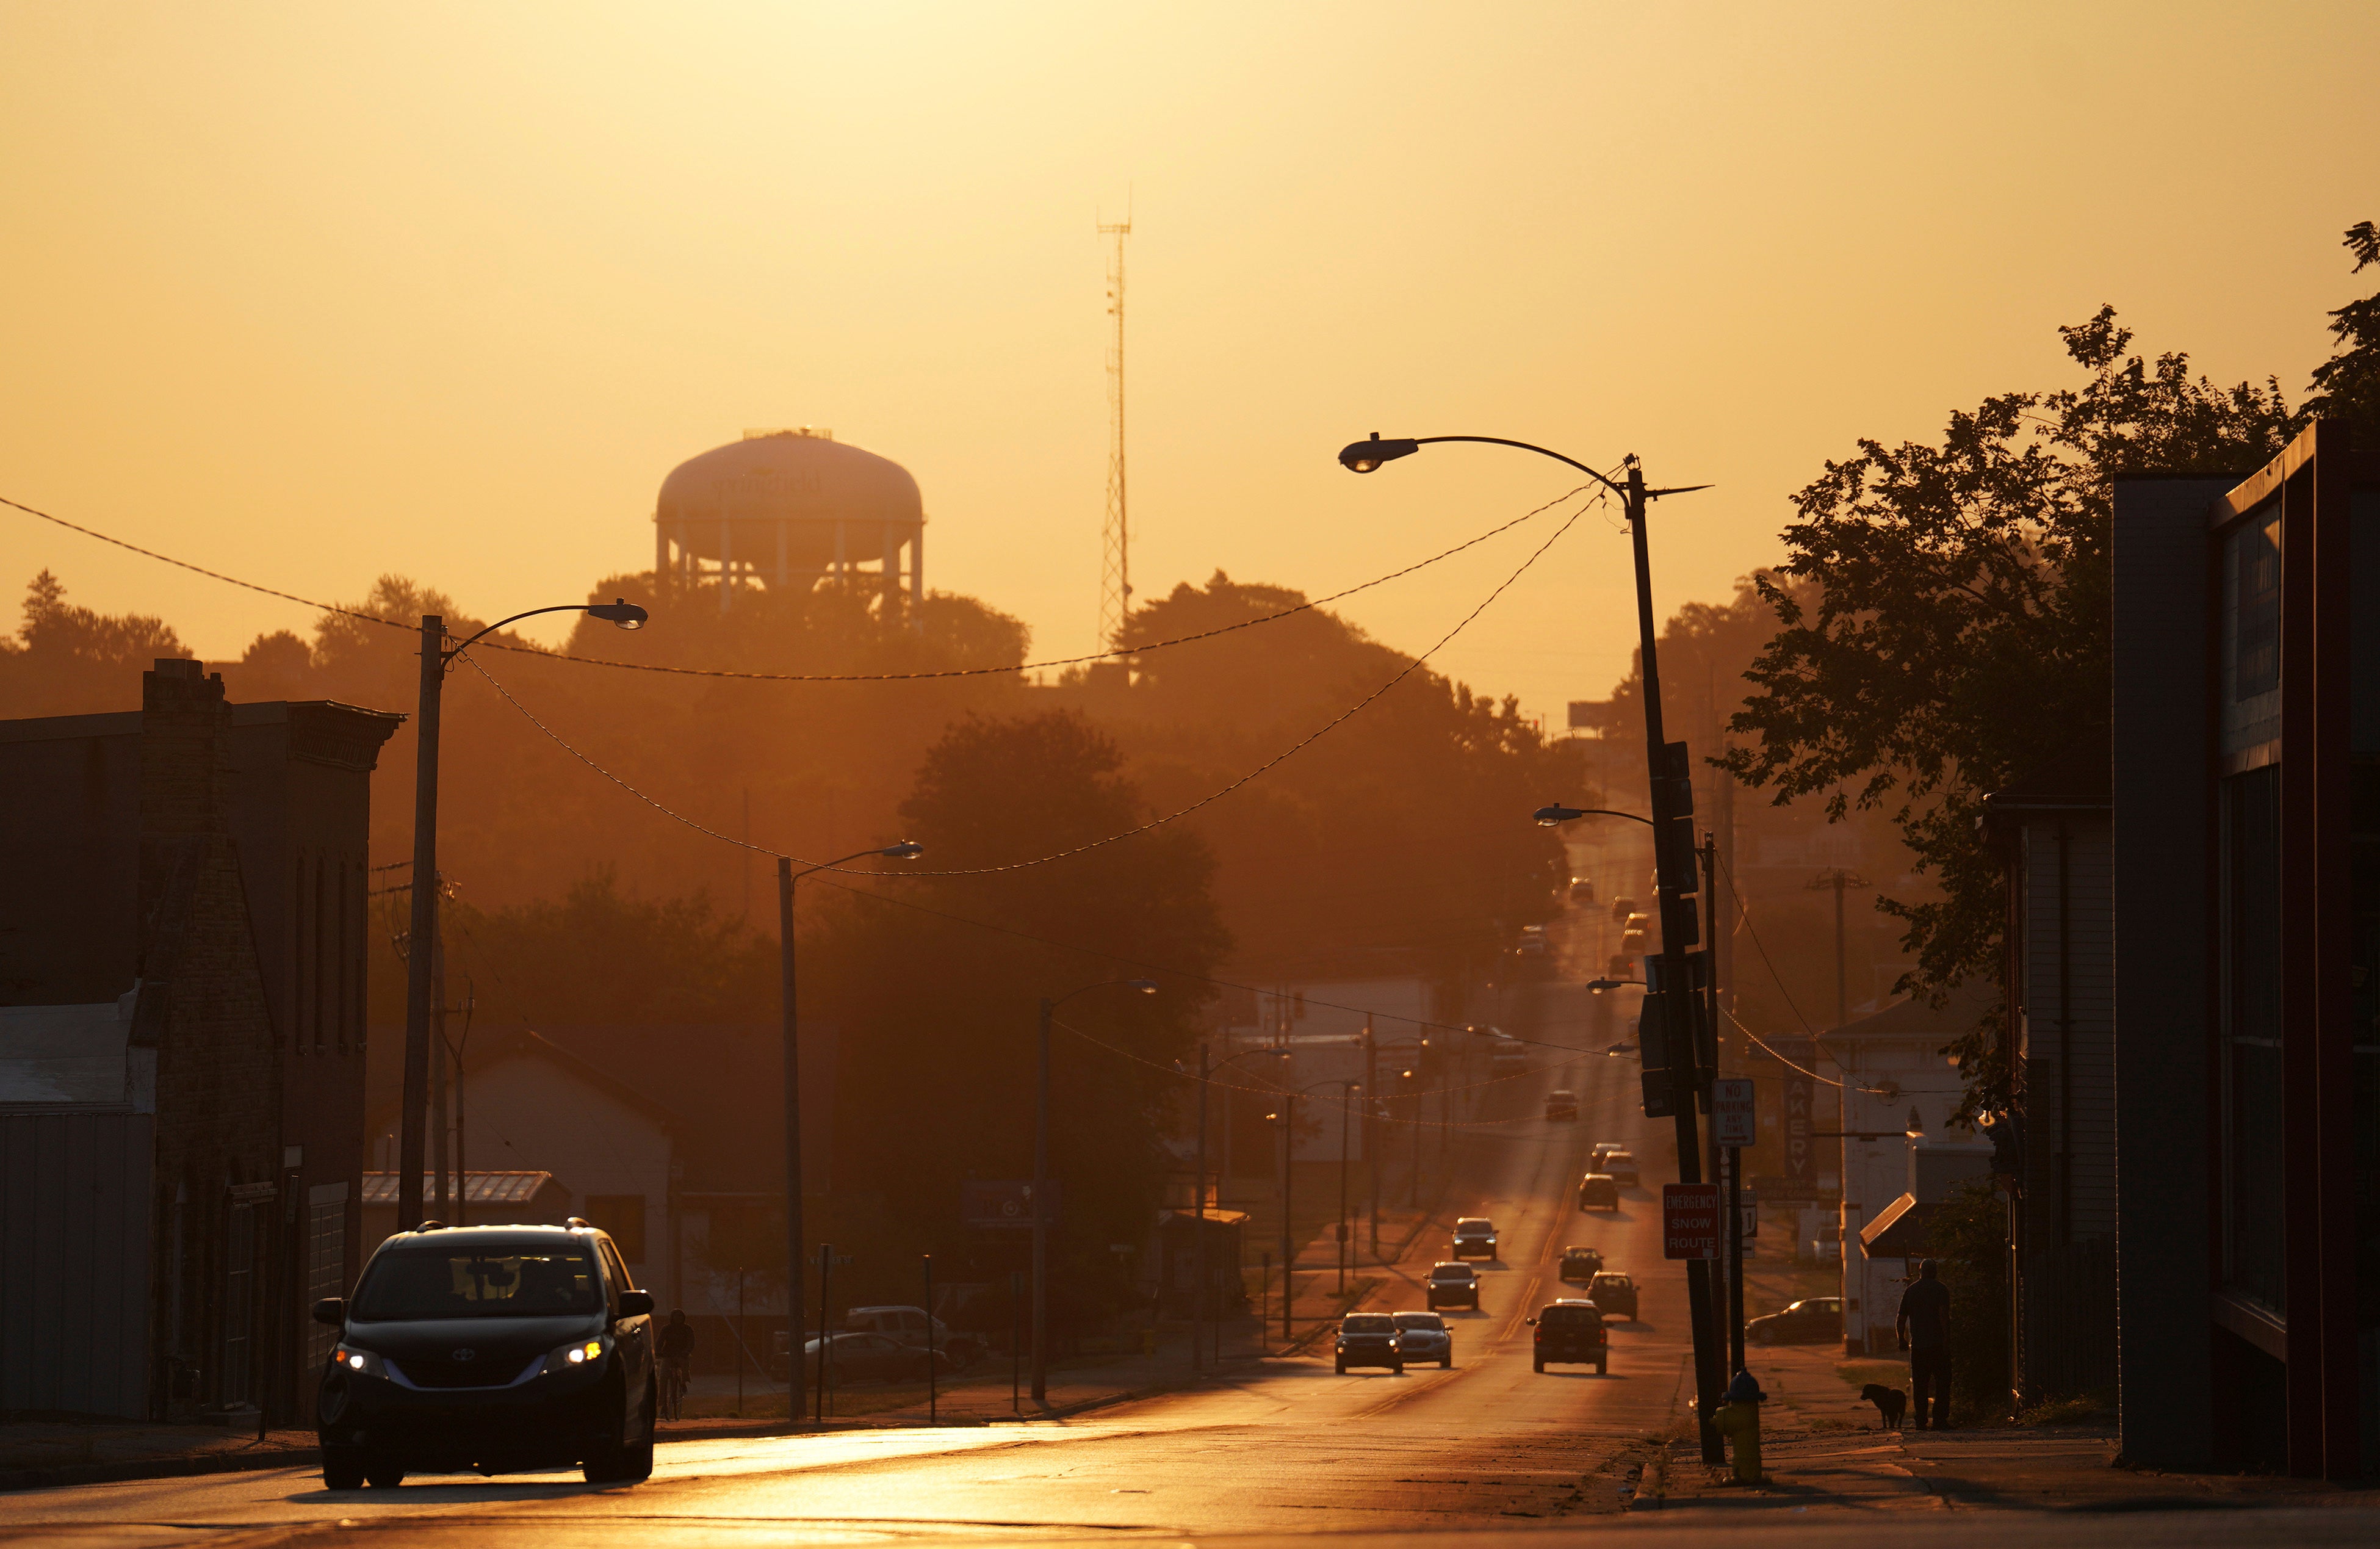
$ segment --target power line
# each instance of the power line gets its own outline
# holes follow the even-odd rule
[[[1432,646],[1410,659],[1401,670],[1349,708],[1270,759],[1204,798],[1133,828],[1032,859],[996,866],[882,872],[819,864],[801,857],[725,835],[672,809],[589,757],[538,717],[467,651],[462,656],[514,708],[553,742],[597,774],[665,816],[724,844],[823,871],[910,878],[947,878],[997,874],[1032,868],[1075,857],[1155,830],[1190,815],[1244,787],[1355,716],[1408,678],[1481,615],[1575,524],[1581,513],[1574,511],[1516,568]]]
[[[1551,510],[1587,492],[1594,506],[1604,503],[1607,492],[1580,485],[1527,512],[1429,557],[1339,592],[1235,623],[1172,638],[1078,656],[1026,662],[1011,665],[923,670],[905,673],[806,674],[753,672],[721,668],[688,667],[579,656],[491,640],[480,641],[480,647],[561,662],[669,676],[771,682],[893,682],[1001,676],[1096,663],[1216,638],[1312,611],[1402,578],[1460,554]],[[222,573],[130,543],[1,495],[0,504],[145,557],[237,587],[341,616],[412,632],[417,627],[384,616],[321,602]]]

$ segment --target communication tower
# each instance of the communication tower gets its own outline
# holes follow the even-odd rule
[[[1102,571],[1099,634],[1103,646],[1112,645],[1123,628],[1131,603],[1125,440],[1125,239],[1132,230],[1129,214],[1123,223],[1098,223],[1099,234],[1112,238],[1108,274],[1108,311],[1113,322],[1112,340],[1107,357],[1108,384],[1111,412],[1111,441],[1102,542]]]

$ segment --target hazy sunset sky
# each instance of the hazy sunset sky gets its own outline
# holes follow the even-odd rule
[[[1655,482],[1718,487],[1656,508],[1657,603],[1724,597],[1735,577],[1775,557],[1788,495],[1861,435],[1927,435],[1985,392],[2070,382],[2054,330],[2113,301],[2150,351],[2184,348],[2218,379],[2277,374],[2293,399],[2328,347],[2322,312],[2374,285],[2350,275],[2339,232],[2380,213],[2380,6],[2142,4],[1771,6],[1288,4],[140,5],[0,0],[0,494],[305,596],[355,599],[384,570],[437,584],[482,617],[579,597],[602,574],[650,566],[654,490],[674,463],[756,426],[820,424],[913,470],[929,508],[928,580],[1022,615],[1042,655],[1093,648],[1107,438],[1100,216],[1130,213],[1132,482],[1142,594],[1214,571],[1325,592],[1447,546],[1568,487],[1559,467],[1493,449],[1439,448],[1362,480],[1335,466],[1335,449],[1360,434],[1488,433],[1546,442],[1602,465],[1637,451]],[[1544,713],[1609,689],[1634,642],[1625,539],[1590,518],[1439,660],[1459,677]],[[52,567],[84,605],[161,614],[211,658],[310,616],[0,511],[0,590]],[[1423,648],[1482,598],[1536,540],[1518,534],[1351,604],[1351,616],[1396,647]]]

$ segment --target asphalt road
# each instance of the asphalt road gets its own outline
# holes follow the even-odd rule
[[[589,1487],[570,1475],[415,1480],[394,1491],[326,1492],[314,1471],[285,1470],[57,1489],[0,1497],[0,1540],[100,1546],[360,1539],[373,1545],[750,1545],[918,1539],[1067,1540],[1136,1535],[1181,1545],[1229,1535],[1252,1548],[1316,1532],[1399,1536],[1401,1545],[1489,1531],[1531,1531],[1549,1544],[1585,1531],[1602,1546],[1742,1535],[1749,1524],[1694,1525],[1689,1513],[1621,1515],[1650,1433],[1689,1409],[1682,1275],[1659,1261],[1657,1192],[1634,1189],[1617,1216],[1576,1213],[1571,1192],[1593,1140],[1618,1138],[1658,1157],[1660,1130],[1634,1113],[1634,1064],[1596,1055],[1485,1088],[1443,1214],[1488,1214],[1501,1227],[1504,1258],[1485,1269],[1482,1310],[1455,1314],[1456,1366],[1333,1374],[1328,1353],[1269,1361],[1227,1384],[1057,1422],[667,1444],[652,1481],[636,1487]],[[1568,1242],[1591,1243],[1642,1280],[1642,1319],[1614,1323],[1612,1367],[1530,1371],[1528,1313],[1560,1291],[1554,1265]],[[2369,1513],[2068,1519],[2026,1535],[2041,1549],[2060,1543],[2373,1543]],[[1937,1545],[1988,1531],[2004,1542],[2008,1519],[1933,1514],[1755,1529],[1764,1541],[1900,1543],[1913,1529]],[[1569,981],[1516,986],[1497,1016],[1513,1032],[1588,1046],[1597,1024],[1584,988]],[[1446,1245],[1430,1233],[1398,1269],[1414,1288],[1388,1305],[1420,1307],[1418,1282]],[[1582,1120],[1552,1125],[1535,1116],[1555,1084],[1581,1094]]]

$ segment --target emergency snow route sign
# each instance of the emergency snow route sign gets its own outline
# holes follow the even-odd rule
[[[1718,1259],[1723,1214],[1718,1184],[1672,1184],[1662,1185],[1662,1213],[1665,1258],[1670,1260]]]

